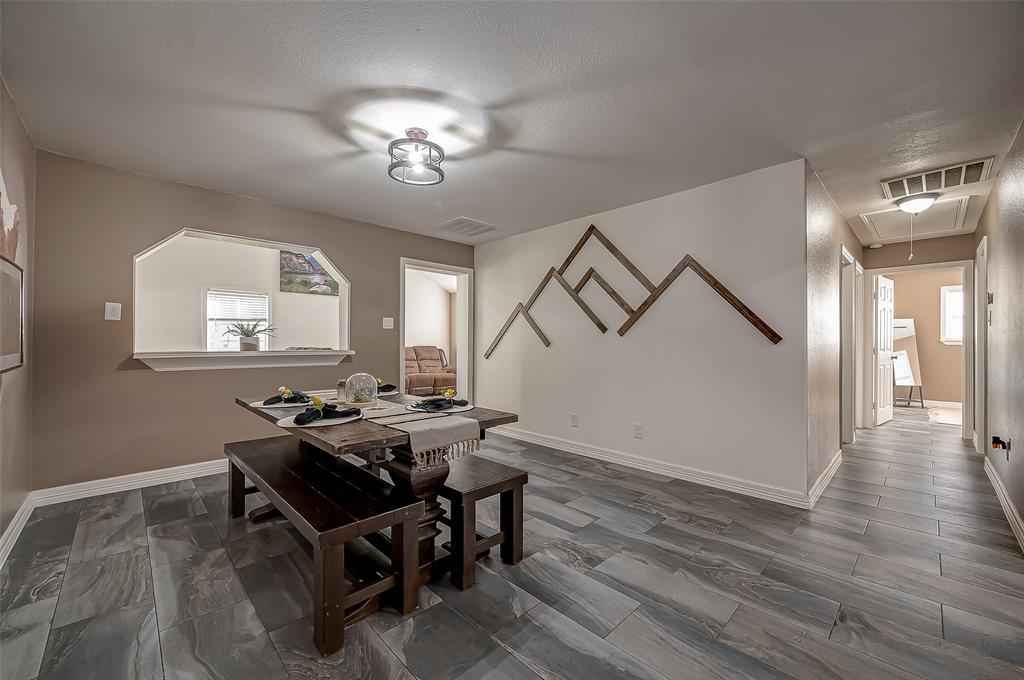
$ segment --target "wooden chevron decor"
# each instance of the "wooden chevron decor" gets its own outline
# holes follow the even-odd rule
[[[526,303],[518,303],[483,356],[490,357],[505,334],[519,315],[524,318],[545,346],[550,346],[550,341],[530,314],[530,310],[549,282],[554,279],[603,334],[609,329],[580,295],[584,287],[593,279],[623,311],[627,317],[624,323],[618,328],[617,333],[623,337],[686,268],[692,270],[773,344],[778,344],[783,338],[750,309],[715,277],[690,255],[686,254],[657,286],[651,281],[594,225],[590,225],[558,269],[551,267],[544,276]],[[634,310],[593,267],[589,268],[574,287],[563,276],[575,258],[592,235],[648,290],[648,297]]]

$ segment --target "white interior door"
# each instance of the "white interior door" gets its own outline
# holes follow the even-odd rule
[[[876,316],[874,345],[875,373],[875,425],[880,425],[893,419],[893,329],[894,307],[894,281],[883,276],[876,276],[874,290]]]
[[[975,294],[976,298],[974,318],[975,332],[975,355],[974,372],[975,380],[974,403],[975,412],[974,425],[976,450],[980,453],[986,453],[988,443],[987,418],[986,414],[987,404],[987,332],[990,321],[987,280],[987,236],[980,241],[976,254],[975,277]]]

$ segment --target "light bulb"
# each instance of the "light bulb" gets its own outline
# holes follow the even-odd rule
[[[424,167],[421,163],[417,163],[412,166],[411,170],[416,173],[418,174],[423,172]]]

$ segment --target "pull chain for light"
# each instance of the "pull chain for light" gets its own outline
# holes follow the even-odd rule
[[[914,255],[913,250],[913,229],[914,213],[910,213],[910,251],[908,259],[908,262],[913,260]]]

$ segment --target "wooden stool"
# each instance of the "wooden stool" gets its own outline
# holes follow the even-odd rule
[[[439,495],[451,502],[451,517],[439,520],[450,526],[452,535],[451,548],[452,559],[451,578],[453,585],[460,590],[471,588],[475,582],[475,561],[496,545],[500,545],[501,560],[509,564],[519,563],[523,555],[523,491],[529,477],[524,471],[474,455],[449,461],[450,473]],[[476,502],[499,494],[500,502],[500,531],[490,536],[484,536],[476,532]]]

